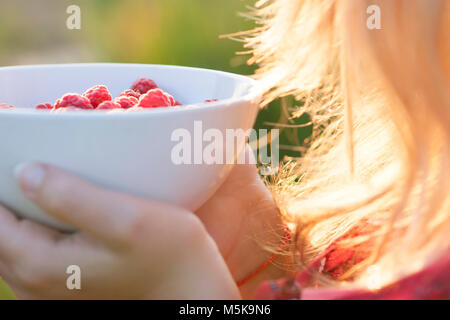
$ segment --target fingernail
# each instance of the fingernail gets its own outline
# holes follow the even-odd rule
[[[41,164],[35,163],[21,163],[14,168],[14,174],[19,183],[20,186],[23,190],[27,196],[31,197],[35,194],[36,190],[40,187],[44,179],[46,173],[46,169]]]

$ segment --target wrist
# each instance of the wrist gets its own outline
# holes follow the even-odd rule
[[[263,281],[280,278],[286,276],[287,270],[292,262],[290,256],[286,255],[289,244],[286,237],[291,235],[283,222],[278,209],[274,205],[264,210],[258,204],[251,208],[252,213],[248,213],[246,221],[243,227],[243,235],[236,250],[227,258],[228,264],[239,266],[232,269],[234,278],[237,283],[242,283],[239,287],[242,298],[252,298],[254,292]]]
[[[291,273],[290,271],[293,264],[293,258],[290,253],[289,255],[291,243],[291,232],[286,224],[282,224],[282,231],[277,229],[276,236],[277,243],[267,243],[265,247],[260,244],[261,248],[259,249],[265,251],[265,260],[260,262],[254,269],[244,277],[238,280],[237,284],[240,290],[242,297],[246,299],[253,298],[255,292],[262,282],[281,278]]]

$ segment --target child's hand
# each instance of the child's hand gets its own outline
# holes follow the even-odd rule
[[[268,259],[271,253],[263,249],[264,245],[271,245],[275,248],[280,244],[284,231],[280,214],[271,195],[258,174],[255,165],[247,164],[240,164],[235,166],[229,177],[212,198],[205,204],[196,213],[204,224],[210,235],[214,238],[236,281],[240,280]],[[252,297],[254,290],[262,280],[284,276],[284,272],[281,268],[271,267],[241,288],[241,294],[246,298]],[[247,146],[245,156],[247,161],[244,163],[252,163],[254,159],[251,149]]]
[[[0,207],[0,274],[20,298],[68,299],[73,298],[179,298],[192,299],[201,298],[216,299],[239,298],[239,292],[214,242],[209,236],[200,220],[192,213],[174,206],[101,189],[57,169],[43,165],[29,165],[20,172],[19,182],[27,197],[53,216],[78,228],[80,232],[66,235],[27,220],[19,220],[11,213]],[[78,265],[81,270],[81,290],[69,290],[66,286],[68,275],[66,271],[69,265]]]

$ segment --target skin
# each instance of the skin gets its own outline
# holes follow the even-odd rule
[[[26,219],[21,220],[5,208],[0,207],[0,274],[20,299],[229,299],[250,298],[261,280],[282,276],[282,271],[272,266],[240,288],[235,283],[262,263],[270,256],[257,241],[279,241],[281,220],[272,198],[257,174],[255,167],[250,165],[237,165],[227,180],[218,191],[196,214],[172,205],[103,189],[59,169],[41,164],[32,164],[25,167],[18,175],[18,183],[26,197],[52,216],[76,227],[79,231],[73,234],[63,234]],[[70,290],[66,289],[67,267],[74,264],[80,266],[82,274],[82,290]],[[30,183],[26,176],[33,172],[41,172],[39,182]]]

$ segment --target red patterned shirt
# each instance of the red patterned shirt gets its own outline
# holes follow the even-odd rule
[[[333,244],[329,246],[327,250],[316,258],[301,272],[294,278],[289,278],[266,282],[262,284],[255,295],[255,299],[270,300],[290,299],[299,300],[330,300],[334,299],[345,300],[364,300],[375,299],[392,300],[399,299],[403,300],[418,299],[450,299],[450,249],[436,262],[420,271],[405,277],[390,285],[380,289],[372,291],[367,289],[350,288],[346,289],[340,288],[317,288],[314,282],[314,274],[318,273],[337,279],[353,266],[367,258],[370,252],[368,243],[348,248],[340,248]],[[363,227],[354,228],[345,238],[362,235],[370,231],[368,224],[363,224]]]

